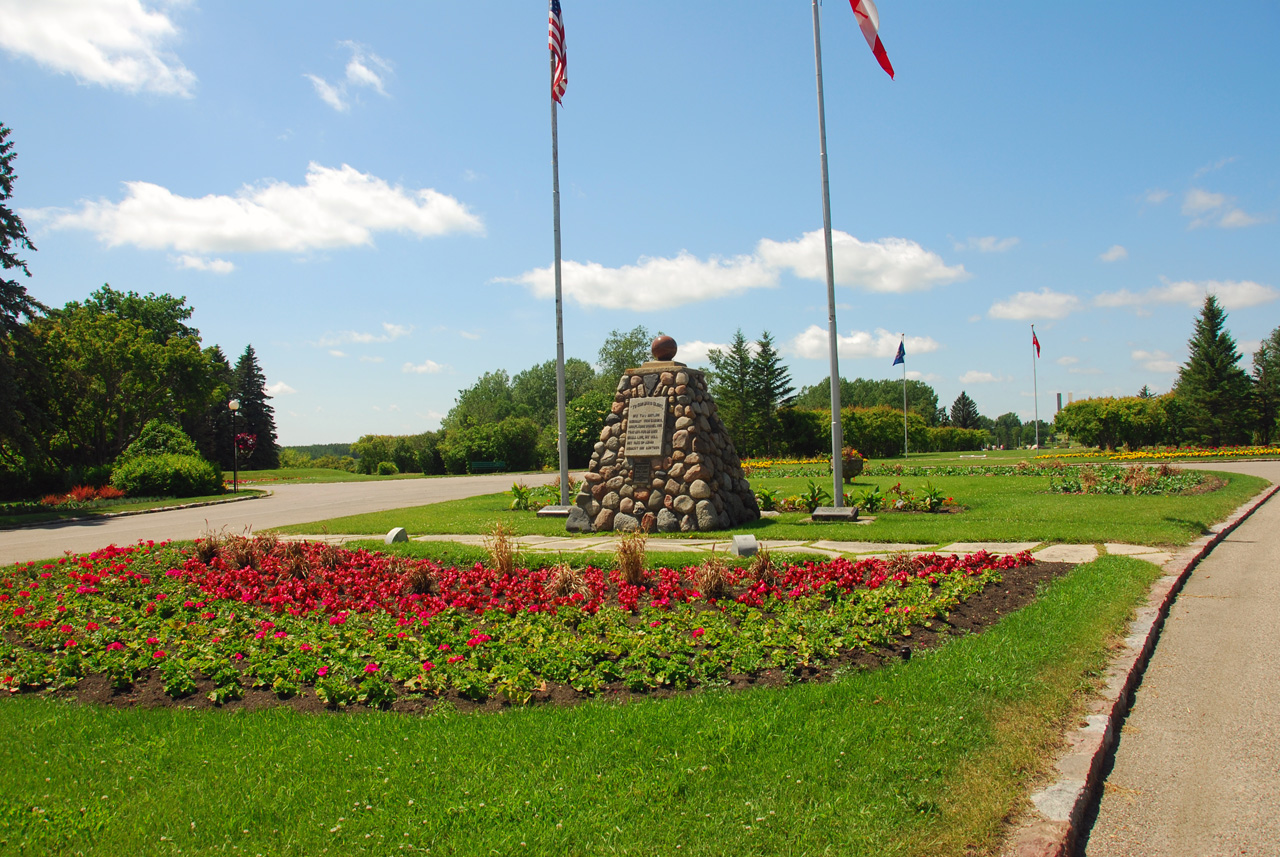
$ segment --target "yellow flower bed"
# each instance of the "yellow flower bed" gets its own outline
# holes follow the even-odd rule
[[[1268,457],[1280,457],[1280,446],[1249,446],[1247,447],[1201,448],[1182,448],[1168,447],[1161,449],[1147,449],[1109,454],[1100,451],[1094,452],[1040,455],[1035,457],[1039,459],[1098,457],[1104,456],[1111,461],[1140,461],[1170,459],[1222,459]]]

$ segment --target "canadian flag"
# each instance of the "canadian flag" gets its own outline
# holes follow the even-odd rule
[[[892,79],[894,75],[894,71],[883,45],[878,35],[879,22],[877,10],[872,0],[850,0],[851,6],[860,26],[862,32],[880,65]]]

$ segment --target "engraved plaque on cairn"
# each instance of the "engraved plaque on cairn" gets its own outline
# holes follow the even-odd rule
[[[566,526],[572,532],[643,530],[647,532],[702,531],[722,529],[759,519],[759,509],[731,440],[708,390],[704,373],[674,361],[678,346],[670,336],[659,336],[652,344],[654,360],[626,371],[618,383],[617,392]]]

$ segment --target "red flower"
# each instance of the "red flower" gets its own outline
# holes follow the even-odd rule
[[[166,652],[162,650],[159,650],[153,653],[153,658],[157,659],[161,659],[166,657]]]
[[[448,658],[448,663],[455,663],[464,660],[464,657],[461,655],[456,655]]]
[[[424,672],[430,671],[430,670],[434,669],[434,662],[427,661],[422,664]]]
[[[370,663],[365,666],[364,671],[366,673],[374,673],[379,671],[380,669],[379,665],[375,663]]]
[[[319,677],[323,677],[327,675],[329,671],[329,666],[322,666],[317,669],[317,674]]]

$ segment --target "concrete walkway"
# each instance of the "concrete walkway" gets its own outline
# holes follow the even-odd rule
[[[1113,768],[1106,779],[1095,822],[1080,852],[1088,857],[1139,857],[1280,854],[1280,618],[1280,497],[1273,497],[1229,535],[1195,568],[1173,605],[1121,733]],[[1248,470],[1280,483],[1280,463]]]

